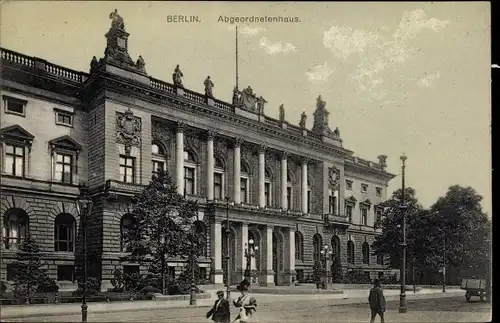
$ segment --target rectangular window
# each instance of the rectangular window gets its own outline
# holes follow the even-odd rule
[[[58,265],[57,270],[57,280],[60,281],[69,281],[73,282],[74,280],[74,266],[72,265]]]
[[[367,210],[366,208],[362,208],[361,210],[362,214],[362,225],[365,225],[366,227],[367,223]]]
[[[195,193],[195,169],[190,167],[184,167],[184,175],[185,193],[190,195],[194,195]],[[215,175],[214,178],[215,180]]]
[[[218,199],[222,199],[223,198],[222,185],[223,184],[222,173],[214,173],[214,198]]]
[[[307,213],[310,213],[311,211],[311,193],[310,189],[307,193]]]
[[[124,265],[123,268],[123,273],[126,275],[139,274],[140,272],[140,266],[136,265]]]
[[[246,178],[241,178],[240,181],[240,196],[241,200],[243,203],[247,203],[248,201],[247,197],[248,193],[248,179]]]
[[[24,147],[20,146],[13,145],[7,144],[6,146],[5,159],[5,172],[9,175],[11,175],[19,177],[23,177],[25,172],[24,171],[25,162]]]
[[[14,281],[16,277],[17,271],[16,265],[14,264],[7,264],[7,268],[6,277],[7,281]]]
[[[26,113],[26,107],[27,101],[21,99],[5,96],[3,96],[5,108],[5,112],[7,113],[19,115],[24,117]]]
[[[287,187],[287,205],[288,209],[292,210],[293,209],[292,200],[292,187],[288,186],[290,187]]]
[[[353,181],[349,180],[346,180],[346,189],[348,190],[352,190],[352,187]]]
[[[361,184],[361,190],[364,194],[365,193],[368,191],[368,185],[366,184]]]
[[[267,182],[264,186],[264,190],[265,200],[266,206],[270,206],[271,202],[270,197],[271,184]]]
[[[69,184],[73,183],[72,182],[72,164],[73,156],[69,155],[61,154],[57,153],[56,156],[55,174],[54,179],[59,182]]]
[[[382,217],[382,210],[378,209],[376,209],[376,221],[379,222],[381,221]]]
[[[73,116],[69,113],[65,113],[60,111],[56,111],[56,124],[60,125],[71,126],[73,125]]]
[[[376,187],[376,194],[377,196],[381,196],[382,194],[382,188],[378,187]]]
[[[350,206],[346,206],[346,214],[349,222],[352,222],[352,206],[348,205]]]
[[[121,155],[123,156],[120,156],[120,181],[124,182],[125,183],[134,183],[135,177],[135,158]]]
[[[331,195],[329,197],[329,214],[335,215],[336,213],[336,197]]]
[[[161,161],[154,160],[152,161],[153,165],[153,171],[152,171],[154,175],[158,175],[159,174],[159,170],[165,170],[165,163]]]
[[[377,255],[377,264],[380,265],[384,265],[384,259],[383,255]]]

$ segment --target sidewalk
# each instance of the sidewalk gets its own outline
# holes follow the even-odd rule
[[[196,307],[208,307],[212,306],[215,298],[208,299],[197,300],[197,305],[189,305],[189,300],[169,301],[135,301],[104,303],[88,303],[88,313],[94,313],[125,312],[136,311],[145,311],[163,309],[174,309]],[[334,299],[333,305],[362,303],[366,303],[369,291],[367,290],[348,290],[341,294],[297,295],[252,294],[258,299],[260,304],[270,301],[275,303],[284,302],[295,302],[299,300],[305,301]],[[60,304],[38,305],[16,306],[2,306],[0,317],[3,319],[11,318],[73,315],[81,313],[81,304]],[[463,290],[449,290],[445,293],[439,290],[431,289],[424,289],[414,294],[411,292],[407,292],[407,300],[416,299],[437,298],[456,297],[464,294]],[[399,299],[399,291],[393,290],[384,291],[387,301]],[[232,299],[238,292],[232,292]]]

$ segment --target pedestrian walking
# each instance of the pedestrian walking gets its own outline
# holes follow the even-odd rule
[[[219,298],[215,301],[214,305],[210,311],[206,313],[206,317],[209,318],[211,317],[214,322],[219,323],[229,323],[230,321],[230,313],[229,302],[224,297],[224,291],[220,290],[218,291],[217,292],[217,296]]]
[[[241,294],[238,299],[233,301],[234,306],[239,309],[239,313],[236,318],[234,322],[237,323],[244,323],[253,322],[252,318],[256,310],[257,303],[256,299],[248,294],[248,288],[250,284],[245,278],[237,287]]]
[[[375,278],[374,283],[374,287],[370,291],[369,297],[369,301],[371,312],[371,318],[370,323],[374,323],[377,313],[381,319],[381,323],[384,323],[385,299],[381,285],[379,280]]]

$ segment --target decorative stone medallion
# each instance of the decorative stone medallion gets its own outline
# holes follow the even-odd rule
[[[131,146],[135,146],[140,147],[141,143],[141,132],[142,126],[141,119],[135,116],[130,108],[124,113],[117,112],[116,118],[117,136],[117,142],[125,145],[125,149],[129,151]]]

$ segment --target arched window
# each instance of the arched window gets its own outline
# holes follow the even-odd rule
[[[187,151],[187,149],[184,153],[184,188],[185,194],[194,195],[196,194],[196,160],[195,156],[192,151]]]
[[[240,188],[240,194],[241,202],[246,203],[248,203],[250,198],[249,195],[250,179],[249,175],[250,173],[249,168],[246,162],[242,161],[241,163],[241,167]]]
[[[11,208],[5,212],[4,217],[4,225],[2,229],[6,249],[15,249],[25,239],[28,229],[28,216],[24,210],[15,208]]]
[[[215,164],[214,165],[214,198],[217,199],[223,199],[224,197],[225,192],[224,188],[225,176],[225,165],[223,161],[220,157],[215,157],[214,160]]]
[[[122,217],[120,225],[121,239],[121,252],[130,252],[130,248],[127,244],[127,236],[129,228],[129,226],[132,220],[132,215],[130,214],[126,214],[122,216]]]
[[[272,186],[272,174],[269,168],[266,167],[265,170],[265,178],[264,189],[265,201],[267,207],[271,206]]]
[[[383,267],[384,263],[384,256],[382,254],[378,254],[377,257],[377,263],[378,265],[382,265]]]
[[[322,238],[320,234],[315,234],[313,237],[313,259],[315,262],[321,260],[322,239]]]
[[[366,242],[364,242],[362,246],[362,252],[363,260],[363,264],[369,264],[370,252],[370,248],[368,243]]]
[[[354,244],[350,239],[347,244],[347,253],[348,263],[350,264],[354,264]]]
[[[298,231],[296,231],[295,234],[295,259],[299,260],[303,260],[303,235]]]
[[[59,215],[55,218],[54,229],[54,251],[59,252],[74,252],[75,236],[75,218],[70,214],[64,213]]]
[[[200,221],[194,221],[195,231],[200,239],[201,246],[200,247],[200,252],[199,256],[206,257],[208,256],[207,251],[207,242],[206,237],[207,239],[206,231],[206,227],[204,223]]]
[[[332,257],[335,261],[339,261],[340,259],[340,241],[339,237],[335,235],[335,236],[332,237],[331,246],[332,244]]]
[[[160,169],[164,171],[166,170],[166,158],[167,156],[166,151],[163,147],[163,146],[153,142],[152,147],[152,163],[153,167],[152,171],[154,175],[157,175]]]

